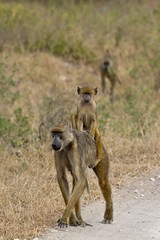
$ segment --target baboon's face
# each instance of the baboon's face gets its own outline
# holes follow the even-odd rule
[[[73,136],[72,129],[71,129],[67,126],[68,127],[64,126],[66,127],[61,128],[63,127],[57,127],[53,129],[51,133],[52,133],[52,146],[53,150],[57,151],[61,151],[62,150],[67,146],[73,141]]]
[[[92,98],[92,94],[90,93],[83,93],[83,98],[84,102],[90,102],[90,101]]]
[[[57,151],[61,151],[63,148],[63,133],[61,132],[53,132],[52,130],[52,146],[53,150]]]
[[[108,69],[110,65],[109,61],[104,61],[102,66],[104,70],[108,70]]]
[[[92,100],[93,96],[98,94],[98,89],[97,87],[95,88],[88,86],[84,86],[86,87],[77,87],[77,93],[81,96],[82,100],[86,103],[88,103]]]

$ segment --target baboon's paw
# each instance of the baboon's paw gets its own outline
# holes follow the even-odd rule
[[[104,219],[100,222],[104,224],[111,224],[113,221],[113,219],[109,220],[111,219]]]
[[[75,227],[79,226],[79,223],[76,219],[70,218],[69,223],[70,226],[74,226]]]
[[[67,228],[68,227],[68,223],[66,221],[62,221],[60,218],[57,222],[58,226],[61,228]]]

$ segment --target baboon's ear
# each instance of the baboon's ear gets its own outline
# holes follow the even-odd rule
[[[99,91],[97,87],[95,88],[94,89],[94,94],[97,95]]]
[[[81,89],[78,85],[77,90],[78,95],[80,95],[80,91]]]

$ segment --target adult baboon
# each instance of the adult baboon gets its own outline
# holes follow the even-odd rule
[[[91,136],[86,132],[80,132],[75,129],[72,129],[71,126],[65,125],[60,125],[53,128],[52,133],[52,147],[55,152],[55,164],[59,186],[61,190],[66,206],[62,216],[58,221],[58,227],[67,227],[68,224],[76,226],[79,225],[83,226],[88,225],[82,218],[81,215],[80,198],[85,188],[87,180],[87,167],[95,162],[97,158],[96,150],[96,146],[95,142]],[[103,145],[103,156],[101,160],[93,169],[98,178],[100,187],[106,203],[106,208],[105,210],[103,223],[111,223],[113,220],[113,208],[111,192],[111,188],[108,177],[109,169],[109,159],[106,151]],[[69,185],[66,176],[66,169],[68,169],[73,177],[73,189],[71,194],[69,194]],[[75,207],[75,215],[73,210]]]
[[[114,89],[117,81],[118,82],[121,84],[121,83],[117,75],[116,70],[116,65],[114,61],[113,56],[111,55],[109,50],[107,49],[105,54],[101,62],[100,66],[101,78],[101,82],[102,92],[105,93],[107,92],[106,76],[109,79],[110,83],[110,93],[109,91],[110,97],[110,101],[113,102],[114,98]]]
[[[90,86],[85,86],[81,87],[77,87],[77,92],[79,96],[80,94],[80,101],[77,108],[77,112],[75,116],[73,113],[72,118],[72,127],[78,130],[79,131],[88,131],[89,134],[95,139],[97,148],[97,160],[95,163],[95,165],[101,160],[102,156],[102,145],[101,136],[98,127],[98,120],[96,103],[94,100],[94,96],[98,94],[98,88],[94,88]],[[91,166],[89,167],[93,167],[95,166]]]

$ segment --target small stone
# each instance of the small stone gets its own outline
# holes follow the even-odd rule
[[[64,81],[66,81],[67,77],[63,75],[61,75],[60,77],[59,75],[59,80]]]
[[[155,182],[156,181],[155,178],[150,178],[151,181]]]
[[[133,191],[137,194],[139,194],[139,191],[136,189]]]
[[[50,232],[55,233],[57,233],[59,231],[57,230],[53,228],[54,229],[50,229]]]

